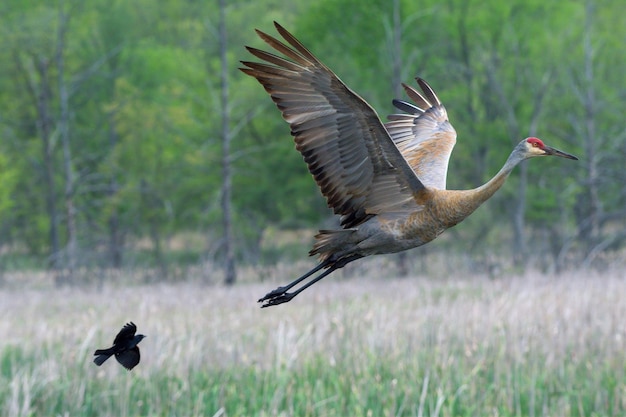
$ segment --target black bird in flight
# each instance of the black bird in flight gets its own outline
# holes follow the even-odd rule
[[[103,364],[108,359],[113,355],[120,364],[128,370],[134,368],[140,361],[140,351],[138,345],[145,336],[141,334],[135,335],[137,328],[133,321],[125,325],[120,331],[115,338],[112,347],[107,349],[99,349],[95,351],[96,358],[94,359],[94,363],[99,366]]]

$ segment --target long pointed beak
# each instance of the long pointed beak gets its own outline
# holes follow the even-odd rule
[[[574,160],[579,160],[576,156],[566,153],[557,149],[546,146],[542,149],[545,151],[545,155],[548,155],[561,157]]]

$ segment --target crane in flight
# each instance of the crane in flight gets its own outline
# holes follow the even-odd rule
[[[334,230],[319,230],[310,254],[319,256],[318,265],[295,280],[268,293],[258,301],[265,307],[287,303],[304,290],[336,270],[355,260],[372,255],[398,252],[424,245],[466,218],[501,187],[515,166],[525,159],[540,156],[555,156],[577,160],[574,156],[548,146],[540,139],[533,137],[525,138],[515,147],[499,172],[483,186],[468,190],[446,190],[446,178],[449,158],[456,141],[456,132],[448,120],[446,110],[431,87],[422,78],[415,79],[422,92],[403,83],[404,90],[413,103],[393,99],[394,106],[405,113],[390,115],[388,123],[383,123],[373,108],[348,87],[298,40],[278,23],[274,22],[275,27],[287,44],[257,29],[259,37],[284,57],[252,47],[246,47],[250,53],[264,62],[242,61],[242,71],[258,80],[269,94],[291,129],[297,147],[328,204],[340,218],[342,228]],[[289,291],[309,278],[295,290]]]

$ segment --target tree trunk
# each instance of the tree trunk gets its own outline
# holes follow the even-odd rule
[[[45,186],[45,198],[46,210],[49,221],[49,260],[48,264],[49,268],[55,271],[59,270],[59,245],[58,222],[58,213],[56,203],[56,193],[54,181],[55,168],[53,154],[53,147],[51,139],[51,134],[53,127],[52,117],[50,113],[50,103],[51,95],[49,75],[49,60],[43,57],[31,56],[40,82],[35,81],[35,75],[31,74],[29,82],[29,88],[34,98],[37,110],[37,129],[41,137],[43,148],[43,164],[44,168],[43,179]]]
[[[391,80],[392,90],[395,98],[400,98],[402,93],[401,82],[402,84],[402,69],[403,65],[402,58],[402,26],[400,10],[400,0],[393,0],[392,5],[392,20],[389,33],[387,35],[390,39],[390,48],[392,55],[392,69]],[[409,273],[408,256],[406,252],[401,252],[396,255],[397,275],[405,278]]]
[[[524,268],[525,266],[527,250],[526,246],[525,227],[526,199],[526,195],[528,180],[528,166],[526,161],[519,164],[519,175],[518,190],[516,194],[516,199],[513,214],[513,257],[512,257],[514,266]]]
[[[66,223],[67,242],[63,258],[63,272],[56,278],[57,284],[72,283],[74,280],[74,274],[77,256],[77,241],[76,212],[74,199],[75,183],[70,140],[69,121],[70,123],[69,97],[68,88],[65,79],[65,64],[64,60],[65,38],[69,20],[69,16],[61,9],[59,12],[59,25],[57,37],[57,45],[55,58],[57,67],[60,110],[59,118],[57,126],[62,144],[63,154],[64,176],[64,192]]]
[[[232,190],[231,179],[230,145],[231,139],[230,122],[228,70],[227,53],[227,45],[225,16],[226,0],[220,0],[219,5],[220,20],[219,21],[219,40],[221,71],[221,111],[222,133],[222,181],[221,198],[222,220],[223,226],[225,284],[230,285],[234,284],[236,280],[236,272],[234,258],[234,252],[232,230],[232,221],[231,194]]]
[[[150,276],[149,280],[154,281],[167,280],[169,275],[168,265],[163,252],[162,241],[161,226],[162,222],[158,214],[158,207],[162,205],[162,201],[154,192],[152,188],[145,179],[141,179],[140,184],[140,191],[143,209],[141,211],[144,215],[144,219],[147,223],[148,227],[148,231],[152,246],[152,252],[156,267],[159,273],[158,276]]]
[[[393,7],[392,14],[391,32],[389,35],[391,38],[392,64],[392,77],[391,82],[392,86],[391,91],[393,91],[395,98],[400,98],[402,93],[401,82],[402,84],[402,69],[403,65],[402,58],[402,24],[400,10],[400,0],[393,0],[392,7]]]
[[[595,138],[596,134],[595,121],[596,114],[595,113],[596,104],[594,84],[594,77],[593,60],[594,52],[591,37],[593,22],[593,15],[594,11],[592,2],[588,1],[586,5],[584,40],[583,42],[584,54],[584,77],[585,81],[583,106],[584,108],[584,146],[586,155],[585,159],[586,179],[588,195],[588,204],[587,223],[588,227],[586,231],[587,252],[589,253],[600,240],[600,220],[602,208],[598,188],[598,169]]]
[[[108,248],[109,262],[112,267],[118,269],[122,267],[122,260],[123,236],[120,230],[119,221],[119,216],[117,204],[113,202],[111,213],[107,221],[108,229]],[[118,141],[118,136],[114,117],[111,113],[109,116],[109,133],[108,133],[110,152],[113,152],[117,145]],[[114,169],[109,180],[108,195],[109,200],[113,200],[118,191],[119,187]]]

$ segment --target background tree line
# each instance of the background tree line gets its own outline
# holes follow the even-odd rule
[[[536,135],[582,159],[577,163],[556,162],[523,164],[496,197],[444,240],[445,251],[463,250],[479,257],[504,256],[520,269],[532,263],[546,269],[598,265],[623,248],[626,235],[626,131],[624,123],[625,27],[618,0],[547,2],[536,0],[512,1],[375,1],[365,4],[356,0],[220,2],[154,0],[30,1],[11,0],[0,4],[0,221],[1,267],[5,270],[36,267],[53,269],[59,282],[76,280],[76,270],[148,266],[167,276],[171,265],[192,265],[208,261],[221,265],[230,251],[237,264],[276,261],[263,247],[268,231],[315,228],[332,218],[294,147],[287,128],[261,87],[237,70],[239,59],[249,59],[243,45],[261,46],[252,29],[257,28],[273,33],[272,20],[280,21],[383,116],[393,111],[390,98],[403,97],[398,82],[410,82],[417,75],[428,80],[445,104],[459,137],[450,165],[448,188],[470,188],[481,184],[498,170],[515,143],[525,136]],[[231,226],[224,227],[224,210],[228,211]],[[231,172],[225,183],[224,166]]]

